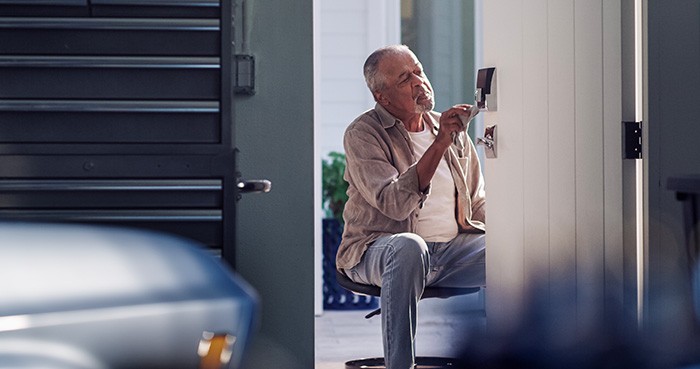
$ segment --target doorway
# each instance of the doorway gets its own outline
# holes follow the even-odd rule
[[[327,333],[320,330],[331,329],[320,319],[328,319],[334,312],[323,311],[323,255],[321,241],[322,200],[320,196],[321,162],[332,152],[342,152],[342,137],[346,126],[364,111],[374,106],[374,101],[365,84],[361,67],[368,54],[382,46],[399,43],[407,44],[422,62],[436,93],[436,110],[443,110],[457,103],[469,103],[474,102],[475,68],[478,56],[476,18],[480,1],[468,0],[431,1],[425,0],[368,0],[349,2],[323,0],[315,3],[315,110],[316,180],[316,275],[315,297],[317,365],[334,365],[341,368],[342,362],[328,364],[326,355],[322,359],[326,364],[319,363],[319,344],[328,345]],[[341,326],[346,322],[355,329],[369,329],[362,341],[360,355],[381,355],[381,332],[378,321],[365,321],[360,311],[349,318],[341,318],[333,324],[339,335],[343,334]],[[483,295],[465,296],[464,305],[469,310],[483,310]],[[430,304],[422,310],[449,313],[450,308],[437,302],[423,301]],[[342,353],[347,361],[353,357],[353,348],[343,343]],[[471,123],[470,134],[480,131],[478,119]],[[430,350],[430,338],[425,338],[424,348]],[[323,347],[324,352],[335,349]],[[367,341],[375,342],[368,346]]]

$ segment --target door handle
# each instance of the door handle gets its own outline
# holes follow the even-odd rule
[[[496,125],[495,125],[485,127],[484,137],[477,137],[477,146],[485,146],[485,154],[487,158],[496,158],[497,156],[496,130]]]
[[[259,179],[255,180],[239,180],[237,184],[238,192],[241,193],[265,193],[270,192],[271,188],[271,181],[264,179]]]

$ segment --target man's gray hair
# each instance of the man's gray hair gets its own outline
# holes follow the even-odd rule
[[[403,54],[412,51],[405,45],[391,45],[375,50],[366,60],[363,69],[366,83],[369,89],[372,93],[379,92],[383,90],[385,86],[385,82],[384,77],[378,73],[378,65],[383,58],[388,55]]]

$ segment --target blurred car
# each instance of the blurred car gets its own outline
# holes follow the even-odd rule
[[[129,229],[76,225],[9,223],[0,223],[0,368],[84,369],[141,368],[238,368],[242,363],[252,335],[256,329],[258,301],[255,291],[222,261],[200,245],[185,239],[163,234]]]

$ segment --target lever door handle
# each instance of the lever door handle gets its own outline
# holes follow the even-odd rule
[[[491,139],[484,137],[478,137],[477,140],[477,145],[480,145],[485,146],[490,149],[492,149],[494,145],[494,141]]]
[[[477,145],[485,147],[485,154],[487,158],[496,158],[497,154],[496,133],[496,125],[495,125],[485,127],[484,137],[476,137]]]
[[[265,193],[270,192],[271,188],[271,181],[264,179],[258,179],[256,180],[239,180],[237,186],[239,193]]]

